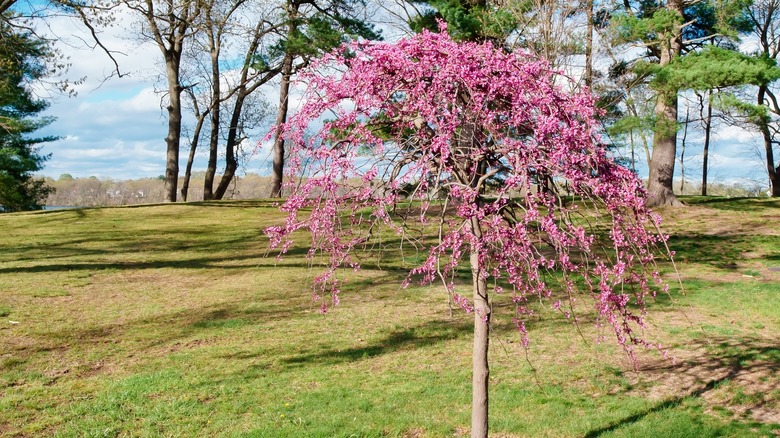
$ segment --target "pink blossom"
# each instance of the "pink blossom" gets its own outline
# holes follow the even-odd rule
[[[570,94],[554,84],[563,80],[544,62],[524,53],[508,53],[487,44],[453,42],[445,33],[423,33],[396,43],[354,42],[322,58],[300,76],[308,86],[301,109],[282,127],[291,156],[287,170],[290,196],[280,208],[289,215],[283,225],[266,228],[272,247],[286,253],[296,230],[308,230],[311,262],[321,261],[326,269],[314,279],[314,294],[325,310],[338,303],[339,267],[359,268],[361,251],[385,245],[370,246],[385,227],[398,235],[397,245],[425,255],[422,263],[411,269],[403,285],[416,281],[427,284],[440,280],[452,294],[459,266],[473,254],[477,256],[476,277],[496,281],[495,293],[507,288],[518,307],[513,320],[527,345],[525,319],[533,313],[528,298],[550,300],[554,309],[561,311],[559,288],[573,301],[580,290],[593,297],[599,323],[611,325],[620,344],[630,351],[632,345],[648,345],[635,334],[644,321],[630,309],[631,296],[637,304],[656,292],[648,277],[662,284],[653,269],[657,247],[667,237],[654,234],[660,219],[646,208],[643,185],[633,173],[609,160],[599,137],[593,97],[588,94]],[[474,307],[463,295],[453,293],[455,303],[469,313]],[[564,188],[582,202],[567,203],[562,195]],[[311,134],[314,120],[331,119]]]

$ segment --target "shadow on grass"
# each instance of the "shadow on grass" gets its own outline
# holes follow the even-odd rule
[[[97,249],[79,248],[77,243],[87,243],[91,240],[80,238],[70,242],[43,248],[33,247],[17,247],[14,252],[28,255],[14,258],[14,254],[6,254],[16,262],[33,261],[35,266],[0,267],[0,273],[21,273],[64,272],[80,270],[90,271],[174,268],[181,269],[221,268],[228,269],[262,267],[276,264],[276,252],[267,250],[267,244],[258,243],[256,239],[241,236],[233,239],[209,242],[191,242],[173,239],[166,242],[141,243],[131,242],[118,238],[116,243],[107,243],[107,249]],[[113,258],[127,253],[128,258],[144,257],[145,261],[126,260],[97,262],[91,261],[78,261],[59,263],[54,261],[76,257],[86,257],[92,260],[100,256]],[[302,258],[308,253],[308,248],[293,246],[282,258]],[[185,254],[190,255],[194,253],[213,254],[200,257],[169,259],[162,258]],[[236,264],[244,260],[266,260],[261,263]],[[36,252],[45,252],[45,256],[37,256]],[[307,263],[299,263],[300,266],[308,267]],[[250,245],[257,243],[255,249]]]
[[[729,270],[737,269],[737,263],[744,260],[744,253],[755,251],[758,245],[769,247],[780,247],[780,236],[773,236],[769,235],[757,236],[747,235],[743,236],[725,235],[716,235],[692,233],[690,234],[675,234],[670,237],[668,244],[676,253],[675,260],[679,262],[691,262],[708,264],[720,269]],[[772,253],[764,258],[770,259],[776,258],[777,254]]]
[[[735,197],[716,197],[686,196],[681,199],[687,204],[702,206],[726,211],[749,212],[758,212],[775,208],[780,208],[780,199],[776,198]]]
[[[740,385],[754,386],[752,392],[762,394],[763,386],[777,387],[780,370],[780,346],[770,340],[754,338],[713,338],[691,345],[699,354],[676,365],[667,360],[660,360],[653,364],[643,366],[639,369],[643,376],[649,376],[653,387],[661,386],[677,394],[675,397],[665,400],[646,410],[622,419],[609,425],[587,433],[585,437],[595,437],[642,421],[652,414],[680,407],[686,400],[701,397],[729,382],[739,381]],[[762,397],[757,397],[750,400],[746,413],[771,409],[768,405],[772,401]],[[753,422],[758,425],[765,421]],[[768,420],[763,417],[758,420]],[[772,423],[771,419],[765,422]]]
[[[261,307],[248,307],[237,304],[212,305],[196,309],[190,309],[159,314],[149,317],[129,320],[119,323],[104,324],[77,328],[71,327],[67,329],[40,333],[39,341],[32,345],[21,345],[13,350],[17,353],[23,352],[27,355],[34,353],[44,353],[59,350],[68,350],[73,344],[82,347],[91,345],[98,346],[113,344],[141,342],[132,349],[142,351],[155,346],[165,346],[180,340],[198,337],[199,333],[205,332],[215,335],[215,330],[228,329],[236,329],[269,320],[300,317],[306,313],[304,305],[292,305],[288,302],[275,304],[267,303]],[[150,332],[155,336],[149,337]],[[299,301],[307,299],[302,297]]]
[[[456,339],[471,332],[471,326],[468,321],[456,320],[433,320],[417,326],[393,331],[388,334],[382,339],[373,342],[368,345],[340,350],[328,350],[298,355],[284,359],[283,362],[292,367],[310,364],[334,364],[370,358],[402,350],[411,350],[433,345],[442,341]]]
[[[151,316],[89,326],[77,326],[59,330],[42,330],[36,342],[13,348],[15,354],[26,357],[34,354],[68,350],[73,345],[90,348],[101,348],[106,345],[118,345],[114,350],[120,351],[124,349],[120,344],[129,342],[133,350],[141,350],[162,348],[163,352],[173,344],[204,337],[223,336],[226,330],[249,328],[257,329],[271,321],[287,321],[316,315],[313,309],[317,307],[309,292],[292,295],[285,294],[263,300],[262,304],[248,301],[245,296],[239,301],[207,305],[183,310],[162,312]],[[386,341],[389,345],[433,343],[441,339],[457,336],[447,322],[440,322],[434,326],[403,331],[393,335]],[[203,259],[141,263],[129,263],[119,266],[129,269],[170,267],[181,268],[211,267],[217,269],[245,268],[260,269],[273,269],[273,258],[265,259],[269,263],[262,266],[250,263],[237,266],[214,266],[210,264],[220,260],[235,261],[236,257],[212,258]],[[117,264],[99,264],[92,263],[80,265],[48,265],[20,269],[29,272],[46,272],[52,270],[66,270],[81,269],[92,270],[117,268]],[[383,285],[387,283],[400,284],[405,270],[385,270],[381,276],[354,282],[365,287]],[[372,299],[382,299],[387,292],[381,290],[376,294],[370,293],[365,296]],[[283,267],[307,268],[306,262],[296,262]],[[361,356],[365,353],[375,355],[380,350],[354,353]],[[115,354],[105,350],[105,354]]]
[[[158,252],[168,253],[174,251],[231,251],[244,248],[249,245],[268,245],[262,229],[249,228],[224,230],[205,227],[185,229],[166,229],[162,228],[154,230],[124,229],[68,231],[66,236],[57,236],[45,241],[25,241],[17,242],[4,248],[2,259],[17,261],[108,254],[135,254],[141,252],[153,253]]]
[[[201,269],[210,268],[231,270],[268,267],[257,263],[239,264],[234,263],[243,260],[260,259],[263,255],[248,255],[242,256],[208,257],[177,260],[163,260],[144,262],[123,262],[101,263],[77,263],[52,264],[14,268],[0,268],[0,273],[37,273],[83,271],[94,272],[118,270],[133,270],[170,268],[177,269]],[[231,264],[219,264],[223,262]]]

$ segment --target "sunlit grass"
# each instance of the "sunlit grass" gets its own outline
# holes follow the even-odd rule
[[[311,298],[311,271],[302,245],[280,260],[268,256],[262,228],[284,220],[269,201],[243,201],[61,211],[0,216],[3,234],[0,238],[0,434],[7,436],[448,436],[468,434],[470,409],[471,316],[456,310],[451,318],[446,295],[439,286],[400,288],[406,270],[419,256],[408,252],[402,261],[390,244],[381,258],[367,259],[363,271],[348,273],[340,305],[323,316]],[[651,338],[661,340],[678,360],[673,364],[653,352],[640,352],[637,373],[612,340],[587,317],[587,300],[579,327],[543,308],[531,323],[531,349],[525,353],[507,317],[512,309],[499,308],[492,345],[490,430],[503,436],[773,436],[780,428],[770,413],[778,404],[778,375],[780,322],[777,235],[761,225],[768,214],[777,217],[777,206],[758,199],[709,203],[696,197],[692,209],[664,212],[678,258],[684,289],[650,304]],[[670,266],[661,266],[669,280],[676,275]],[[738,218],[740,232],[727,226]]]

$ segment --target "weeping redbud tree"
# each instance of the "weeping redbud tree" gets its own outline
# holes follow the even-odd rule
[[[636,345],[648,345],[635,334],[643,321],[643,311],[631,312],[632,302],[641,305],[660,279],[653,269],[655,248],[664,239],[655,234],[657,220],[645,206],[645,191],[635,174],[611,161],[598,139],[593,98],[587,94],[569,94],[555,84],[566,80],[543,62],[522,53],[508,53],[487,43],[456,43],[445,34],[425,33],[394,43],[353,43],[323,58],[301,77],[309,85],[300,111],[282,126],[293,156],[287,169],[290,195],[280,208],[289,214],[284,225],[266,229],[272,244],[284,253],[291,244],[292,232],[303,229],[311,234],[309,258],[326,262],[323,272],[314,278],[314,293],[325,311],[339,300],[339,268],[359,268],[358,257],[381,227],[388,227],[407,240],[409,226],[438,227],[436,241],[415,240],[418,249],[423,246],[428,259],[410,271],[406,281],[429,283],[441,280],[455,302],[474,316],[472,436],[488,436],[488,351],[493,297],[502,295],[516,303],[511,318],[527,345],[525,320],[532,312],[529,300],[541,300],[567,316],[574,307],[570,301],[580,292],[592,297],[599,322],[614,329],[617,342],[630,353]],[[456,281],[458,267],[468,260],[472,281],[470,298]]]

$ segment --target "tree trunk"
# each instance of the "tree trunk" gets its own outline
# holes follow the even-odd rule
[[[168,82],[169,102],[167,109],[168,113],[168,133],[165,140],[167,148],[166,161],[166,170],[164,184],[164,202],[176,202],[177,196],[178,175],[179,169],[179,152],[181,132],[182,117],[181,98],[182,89],[179,79],[179,61],[178,54],[173,53],[171,54],[166,54],[166,66]]]
[[[213,199],[213,184],[216,172],[219,142],[220,122],[220,100],[221,96],[220,83],[219,48],[219,43],[212,32],[209,36],[209,44],[212,75],[211,81],[212,83],[212,105],[210,119],[211,130],[209,140],[209,157],[204,180],[203,197],[204,201]]]
[[[283,135],[281,131],[281,126],[286,120],[288,111],[290,82],[292,74],[293,54],[287,53],[283,61],[281,76],[279,110],[277,115],[273,149],[273,166],[272,185],[270,197],[277,198],[282,196],[282,191],[284,160],[284,156],[285,152]]]
[[[676,91],[672,97],[667,92],[659,95],[656,110],[657,121],[653,141],[653,146],[648,183],[648,206],[675,205],[681,205],[674,194],[672,186],[674,173],[674,165],[676,157],[676,129],[677,97]]]
[[[235,145],[228,145],[226,148],[226,167],[216,190],[213,195],[213,199],[218,200],[223,199],[226,192],[235,175],[235,173],[238,167],[238,163],[235,157]]]
[[[712,96],[708,94],[707,113],[704,119],[705,126],[704,133],[705,133],[703,151],[702,187],[701,194],[703,196],[707,196],[708,163],[708,157],[710,142],[712,112]]]
[[[235,155],[235,151],[238,142],[239,126],[243,106],[247,94],[243,89],[239,93],[236,99],[233,110],[225,149],[226,167],[215,193],[214,194],[214,199],[222,199],[235,175],[238,165]]]
[[[662,85],[659,90],[655,109],[656,123],[654,131],[653,146],[648,183],[648,207],[667,205],[678,206],[682,205],[673,192],[673,180],[676,155],[676,138],[678,99],[677,90]],[[660,48],[660,67],[666,66],[676,57],[680,55],[682,46],[681,29],[675,29],[672,34],[666,36],[667,40],[662,42],[664,46]],[[665,7],[682,16],[683,0],[670,0]]]
[[[205,114],[201,114],[197,99],[191,90],[187,90],[187,94],[191,97],[192,101],[196,123],[191,141],[191,144],[181,191],[182,201],[187,202],[189,185],[191,177],[192,168],[199,140],[205,118],[208,113],[208,108]]]
[[[592,59],[593,37],[593,0],[586,0],[586,18],[587,22],[585,55],[586,59],[585,72],[585,84],[589,90],[592,86],[592,66],[593,62]]]
[[[681,175],[680,194],[684,194],[685,177],[684,156],[686,144],[688,130],[689,124],[689,109],[687,109],[686,114],[684,130],[682,139],[681,143],[680,164]]]
[[[774,162],[771,137],[768,127],[765,124],[762,128],[762,133],[764,140],[767,160],[766,160],[771,192],[771,197],[780,197],[780,165],[776,167],[773,167]]]
[[[201,129],[202,129],[203,119],[199,118],[194,131],[190,149],[181,191],[182,201],[187,202],[188,190],[191,177],[191,172],[198,143]]]
[[[472,413],[471,434],[472,438],[488,438],[488,408],[489,364],[488,360],[489,342],[489,328],[491,313],[488,297],[487,280],[480,263],[478,249],[472,245],[470,260],[473,284],[474,326],[474,331],[472,365]],[[474,217],[471,221],[471,228],[478,242],[481,237],[480,220]]]
[[[780,197],[780,166],[775,167],[774,162],[772,136],[768,126],[767,126],[765,122],[760,125],[760,128],[764,142],[766,157],[766,162],[771,194],[772,197]]]
[[[773,148],[772,135],[768,126],[768,120],[761,120],[759,126],[764,140],[766,163],[771,193],[771,197],[780,197],[780,166],[775,167]],[[758,93],[758,105],[766,105],[765,100],[768,89],[768,85],[760,85]]]

